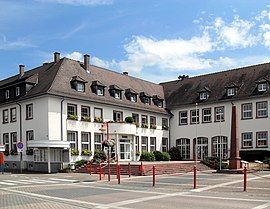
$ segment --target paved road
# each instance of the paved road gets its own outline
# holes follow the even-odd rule
[[[182,174],[162,176],[157,176],[157,185],[153,188],[152,186],[151,177],[141,177],[123,178],[119,186],[114,176],[112,176],[112,181],[108,182],[105,177],[103,181],[96,181],[99,176],[90,176],[87,174],[70,174],[32,175],[28,174],[22,175],[7,175],[0,176],[0,208],[12,209],[17,208],[83,208],[152,208],[158,209],[169,208],[181,208],[220,209],[224,208],[263,209],[270,209],[270,172],[264,172],[248,175],[248,188],[247,192],[243,192],[243,175],[214,174],[207,172],[198,174],[198,188],[193,190],[193,174]]]

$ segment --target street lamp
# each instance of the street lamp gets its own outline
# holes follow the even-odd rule
[[[197,138],[198,132],[197,134],[198,130],[197,131],[198,126],[197,128],[198,120],[197,114],[198,108],[198,103],[196,103],[195,113],[196,117],[195,133],[195,165],[197,169],[197,165],[198,151]]]
[[[221,136],[222,138],[221,133],[221,124],[222,116],[221,118],[222,114],[222,108],[220,108],[219,113],[220,117],[219,130],[219,136],[220,134],[219,141],[220,139],[219,143],[220,147],[219,151],[220,163],[219,161],[220,167],[220,172],[222,168],[222,143]]]

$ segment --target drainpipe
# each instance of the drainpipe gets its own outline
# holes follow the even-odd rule
[[[20,115],[19,113],[20,117],[19,121],[20,125],[20,142],[22,142],[22,108],[21,104],[17,102],[16,104],[19,106]],[[20,171],[22,174],[22,159],[23,161],[22,156],[22,152],[20,152]]]
[[[61,101],[61,114],[60,115],[61,119],[60,117],[61,129],[61,141],[63,141],[63,104],[65,100],[65,96]],[[63,151],[61,151],[62,158],[62,162],[63,160]],[[63,162],[61,164],[61,169],[63,169]],[[69,160],[70,162],[70,159]]]

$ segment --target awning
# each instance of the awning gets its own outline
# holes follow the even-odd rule
[[[70,143],[67,141],[50,140],[35,140],[31,141],[28,141],[28,147],[33,148],[58,148],[69,149],[70,147]]]

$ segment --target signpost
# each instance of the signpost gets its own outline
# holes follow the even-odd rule
[[[21,142],[18,142],[17,145],[17,150],[20,154],[20,170],[22,174],[22,154],[24,146],[25,145]]]

